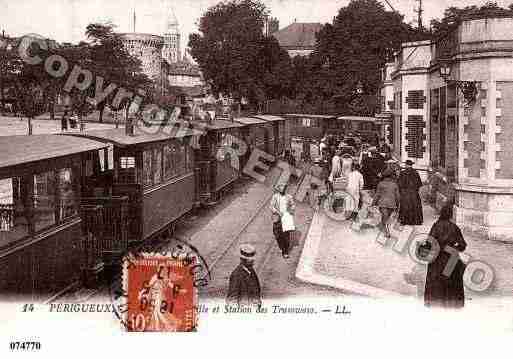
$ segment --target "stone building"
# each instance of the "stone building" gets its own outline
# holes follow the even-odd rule
[[[288,26],[272,34],[278,41],[281,47],[288,51],[290,57],[301,56],[308,56],[313,52],[316,42],[316,35],[322,28],[322,23],[300,23],[294,22]]]
[[[160,77],[162,70],[162,51],[164,44],[163,36],[141,33],[126,33],[124,34],[120,34],[124,45],[130,55],[136,57],[141,61],[143,72],[151,79],[156,79]]]
[[[202,79],[202,75],[200,71],[199,66],[188,61],[184,60],[169,65],[167,71],[168,82],[170,86],[188,87],[201,86],[205,84]]]
[[[165,10],[161,14],[157,13],[152,13],[145,16],[150,17],[151,21],[140,23],[136,26],[137,20],[136,10],[133,10],[130,27],[133,32],[120,34],[126,48],[131,55],[136,57],[142,62],[143,72],[152,79],[165,77],[164,71],[166,67],[162,66],[164,60],[168,65],[181,61],[181,52],[180,43],[181,39],[178,22],[171,6],[167,6],[164,0],[162,6]]]
[[[395,68],[395,63],[391,62],[392,63],[386,63],[381,72],[381,85],[379,91],[379,103],[380,113],[376,114],[376,118],[381,119],[387,123],[384,127],[385,140],[387,144],[393,147],[394,141],[393,121],[390,121],[393,119],[394,101],[394,88],[392,78],[392,73]]]
[[[181,60],[181,50],[180,45],[181,37],[179,29],[179,24],[174,13],[171,8],[170,15],[166,23],[165,31],[163,36],[164,44],[162,51],[162,56],[165,61],[170,64],[178,62]]]
[[[424,41],[404,44],[397,54],[391,76],[393,85],[394,148],[396,157],[402,161],[409,159],[413,160],[422,177],[430,182],[432,202],[438,207],[447,202],[454,204],[456,222],[462,227],[491,239],[513,241],[513,17],[464,20],[455,31],[435,42]],[[391,85],[383,83],[382,89]]]

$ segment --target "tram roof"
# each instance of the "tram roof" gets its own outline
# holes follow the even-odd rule
[[[232,128],[236,128],[243,127],[244,125],[240,123],[233,121],[218,119],[216,119],[209,123],[203,122],[203,124],[207,129],[216,130]]]
[[[306,114],[287,114],[284,116],[291,117],[295,117],[310,118],[329,119],[334,119],[338,116],[334,115],[324,115]]]
[[[254,115],[256,116],[251,116],[253,117],[267,121],[273,122],[274,121],[283,121],[286,119],[284,118],[279,116],[271,115]]]
[[[373,117],[359,116],[341,116],[336,118],[339,120],[353,121],[366,122],[373,122],[380,121],[381,123],[382,119],[380,118]]]
[[[142,130],[136,126],[134,129],[134,135],[128,135],[124,128],[101,130],[95,130],[78,133],[70,133],[65,135],[82,137],[104,142],[109,142],[122,147],[127,146],[168,140],[176,138],[203,134],[199,130],[187,128],[186,130],[169,131],[169,130],[164,131],[163,128],[159,128],[158,132],[154,133],[150,132],[155,130],[148,129],[148,132]]]
[[[244,125],[248,125],[261,124],[267,123],[268,122],[262,119],[249,117],[242,117],[240,118],[234,118],[234,121],[238,122]]]
[[[3,153],[0,157],[0,167],[5,167],[66,156],[99,149],[105,148],[106,145],[90,139],[52,134],[43,134],[39,135],[34,135],[0,136],[0,153]]]

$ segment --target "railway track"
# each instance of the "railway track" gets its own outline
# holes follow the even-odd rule
[[[208,286],[201,292],[208,297],[224,297],[228,287],[229,277],[231,273],[240,262],[239,249],[239,245],[243,243],[248,243],[254,246],[257,252],[257,258],[254,264],[254,267],[261,282],[261,287],[264,288],[265,284],[261,281],[265,279],[264,273],[268,266],[274,263],[270,258],[278,252],[277,245],[272,230],[271,212],[267,210],[272,195],[271,193],[258,207],[248,220],[239,228],[237,232],[228,242],[224,241],[224,246],[217,250],[214,255],[206,259],[212,275],[212,279]],[[296,188],[291,188],[292,193]]]
[[[211,271],[213,271],[221,260],[226,257],[226,256],[235,246],[241,242],[242,236],[247,229],[255,220],[260,213],[262,213],[263,208],[267,207],[270,201],[272,193],[258,208],[252,215],[243,225],[233,238],[229,242],[227,246],[223,249],[219,255],[214,258],[209,266]]]

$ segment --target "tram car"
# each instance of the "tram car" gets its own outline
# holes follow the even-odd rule
[[[240,166],[237,159],[231,159],[237,151],[226,150],[235,146],[235,141],[242,138],[242,129],[245,126],[237,122],[221,119],[217,119],[209,122],[197,122],[205,133],[199,138],[199,146],[195,150],[195,156],[197,172],[197,191],[199,200],[201,204],[212,205],[219,201],[223,193],[229,190],[234,182],[239,179],[241,175]]]
[[[176,121],[175,125],[188,124],[187,131],[166,131],[158,126],[144,126],[70,133],[54,135],[10,136],[0,137],[0,149],[3,153],[0,162],[0,294],[31,296],[31,300],[48,300],[82,282],[89,286],[95,285],[106,265],[118,264],[121,257],[129,248],[169,233],[178,219],[195,207],[215,203],[241,175],[240,169],[233,166],[229,148],[236,138],[244,139],[244,134],[255,135],[255,145],[274,155],[280,154],[290,143],[290,130],[284,117],[263,115],[237,121],[218,119],[211,121]]]
[[[101,161],[102,165],[100,169],[84,179],[84,187],[82,203],[86,205],[95,205],[121,197],[128,197],[129,203],[127,216],[128,240],[129,245],[172,232],[172,227],[176,220],[191,210],[197,202],[194,150],[191,145],[199,135],[199,131],[177,132],[167,133],[162,131],[152,134],[135,127],[133,133],[129,133],[123,128],[91,131],[70,134],[97,141],[108,145],[107,155]],[[120,220],[119,216],[113,220]]]
[[[242,117],[238,118],[234,118],[234,121],[245,126],[241,130],[242,139],[248,147],[248,152],[255,148],[256,148],[267,153],[274,154],[274,137],[272,124],[264,120],[253,117]]]
[[[287,114],[283,116],[290,120],[291,126],[292,136],[305,140],[314,141],[319,141],[326,132],[327,130],[337,118],[337,116],[331,115],[322,115],[300,114]]]
[[[336,130],[338,131],[342,130],[345,134],[352,133],[357,133],[363,142],[369,143],[375,145],[377,144],[377,139],[384,137],[384,128],[387,123],[386,122],[374,117],[356,116],[339,116],[335,121],[331,122],[331,126],[328,131]]]
[[[269,153],[277,157],[284,153],[285,149],[290,149],[291,145],[291,125],[288,120],[284,117],[272,115],[256,115],[252,117],[259,119],[264,120],[270,123],[272,127],[270,141],[274,143],[274,150],[272,147]]]
[[[44,301],[63,290],[79,283],[81,279],[80,274],[88,265],[94,270],[95,256],[98,252],[98,248],[89,246],[82,234],[84,216],[81,210],[80,201],[83,184],[82,179],[94,171],[99,159],[107,150],[106,144],[83,138],[74,138],[56,135],[35,135],[31,136],[5,136],[0,137],[0,215],[0,293],[5,300],[28,299],[36,301]]]

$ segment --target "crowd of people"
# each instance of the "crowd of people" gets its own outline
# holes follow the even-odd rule
[[[331,137],[324,137],[319,146],[321,157],[309,173],[324,180],[324,189],[319,187],[317,183],[311,183],[309,194],[311,206],[319,208],[326,197],[336,199],[338,194],[342,193],[343,209],[347,220],[356,223],[364,202],[363,197],[370,200],[368,206],[378,209],[381,217],[379,229],[387,238],[391,236],[389,225],[392,214],[398,211],[398,219],[401,225],[421,225],[424,219],[421,199],[419,193],[422,183],[420,176],[414,168],[411,160],[405,161],[403,168],[391,157],[391,150],[381,138],[376,145],[350,143]],[[429,263],[425,283],[424,300],[426,306],[461,308],[464,304],[463,273],[466,268],[460,259],[449,277],[444,276],[443,271],[449,259],[448,253],[443,253]],[[292,196],[287,193],[287,184],[281,183],[275,186],[270,205],[273,224],[273,233],[284,260],[289,258],[296,227],[294,221],[294,201]],[[241,264],[235,270],[230,278],[228,301],[235,304],[261,305],[260,283],[252,266],[255,251],[253,247],[241,248]],[[430,236],[438,241],[441,248],[449,246],[460,252],[465,250],[466,244],[457,225],[451,222],[453,207],[449,204],[442,209],[440,217],[431,228]],[[283,158],[292,165],[296,165],[293,151],[288,150]],[[425,249],[431,244],[428,240],[420,247]]]

